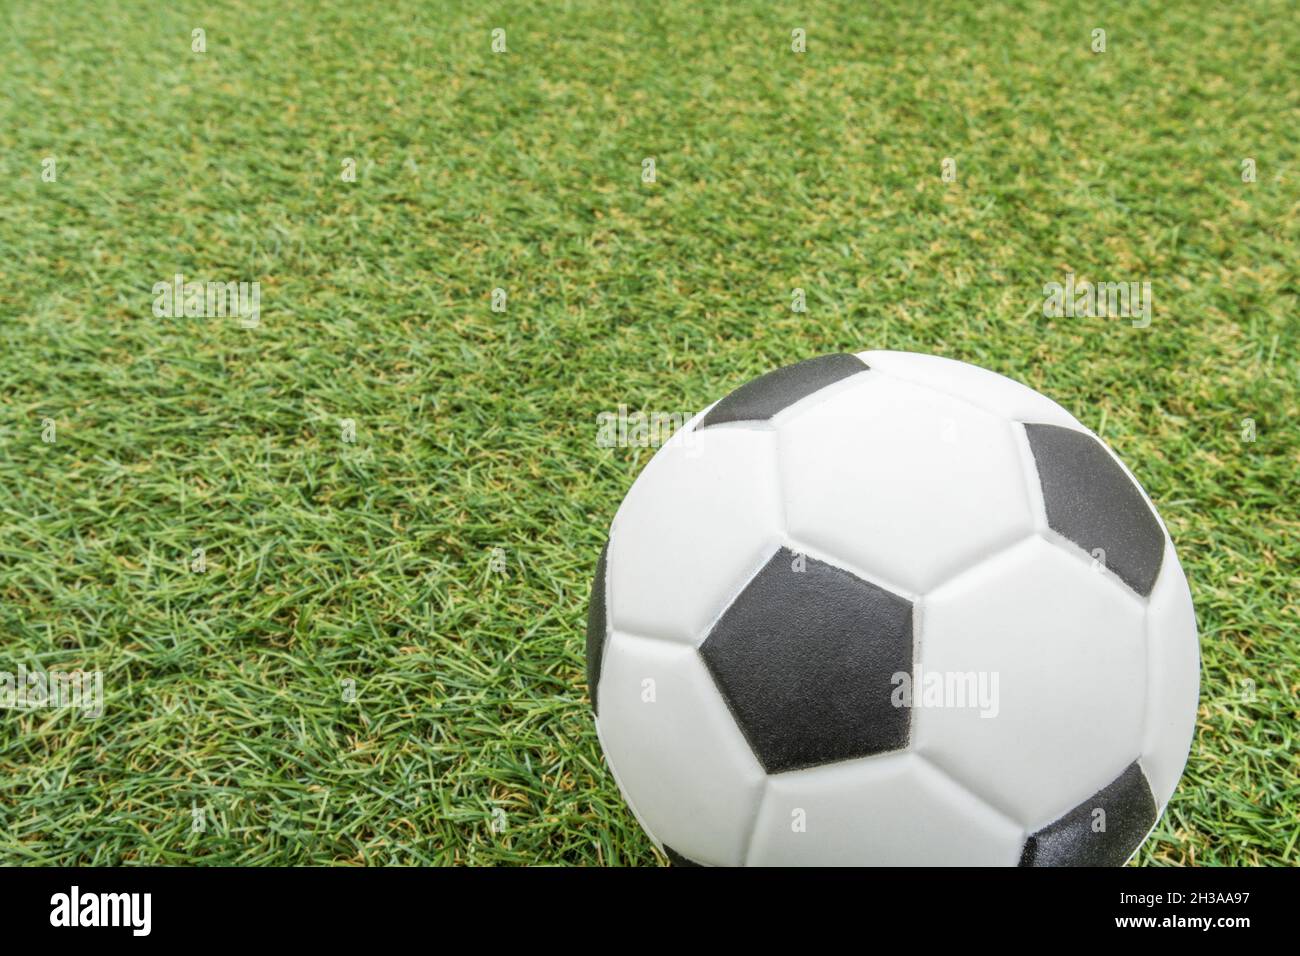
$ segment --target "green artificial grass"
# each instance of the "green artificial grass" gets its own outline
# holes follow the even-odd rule
[[[0,713],[0,861],[66,864],[639,864],[663,862],[624,804],[601,758],[584,692],[583,625],[590,577],[612,513],[653,449],[600,447],[596,416],[619,408],[693,412],[759,372],[824,352],[888,347],[950,355],[1020,379],[1058,400],[1115,447],[1157,501],[1189,576],[1201,628],[1203,679],[1197,731],[1186,774],[1139,864],[1297,864],[1300,830],[1297,468],[1300,26],[1288,2],[855,4],[565,2],[543,6],[364,0],[349,3],[59,4],[15,0],[0,10],[0,665],[103,671],[104,717],[49,710]],[[1096,281],[1151,281],[1155,313],[1147,329],[1120,318],[1044,318],[1042,286],[1070,273]],[[152,287],[179,272],[196,281],[260,281],[262,321],[154,316]],[[807,53],[790,51],[793,28],[807,30]],[[206,53],[191,52],[192,29],[206,30]],[[1093,29],[1107,30],[1106,53],[1091,51]],[[805,289],[807,312],[791,311],[793,289]]]

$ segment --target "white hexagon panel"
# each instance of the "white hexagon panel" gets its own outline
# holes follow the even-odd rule
[[[774,436],[768,431],[718,426],[700,431],[681,431],[662,447],[637,479],[614,518],[608,547],[610,624],[614,630],[694,644],[703,641],[708,627],[782,541]]]
[[[947,693],[938,706],[913,708],[913,747],[1032,832],[1059,818],[1077,804],[1081,795],[1093,794],[1117,778],[1141,754],[1146,688],[1145,610],[1142,600],[1065,549],[1034,537],[978,564],[925,597],[917,659],[920,671],[947,681],[960,679],[978,695],[983,680],[989,706],[952,706],[955,696]]]
[[[835,764],[776,776],[768,780],[747,862],[751,865],[861,865],[865,860],[875,865],[906,866],[944,865],[957,860],[972,866],[1010,866],[1018,863],[1025,835],[1024,829],[913,752]]]
[[[1199,697],[1199,653],[1195,615],[1187,582],[1171,542],[1167,542],[1161,571],[1149,600],[1146,622],[1148,661],[1148,680],[1145,728],[1141,763],[1149,779],[1157,805],[1163,810],[1171,796],[1184,768],[1194,731]]]
[[[640,823],[667,853],[675,856],[674,846],[686,847],[692,861],[710,865],[740,865],[744,860],[751,824],[764,781],[763,772],[693,647],[614,632],[607,641],[600,687],[599,736],[613,774]],[[672,747],[653,747],[654,741],[673,741]]]
[[[1084,427],[1060,405],[1038,392],[1014,380],[974,365],[938,356],[896,351],[867,351],[857,356],[873,369],[885,375],[928,387],[971,403],[994,415],[1010,421],[1033,421],[1080,429]]]
[[[852,568],[911,594],[920,594],[974,562],[1032,533],[1035,523],[1013,424],[948,395],[889,376],[867,373],[858,383],[783,419],[777,431],[786,527],[793,541],[846,562]]]

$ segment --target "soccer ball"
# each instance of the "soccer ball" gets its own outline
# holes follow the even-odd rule
[[[1063,408],[1028,387],[972,365],[921,354],[873,351],[823,356],[771,372],[740,387],[695,417],[658,450],[620,506],[597,566],[587,625],[588,682],[599,738],[612,773],[636,818],[673,863],[709,865],[1120,865],[1130,858],[1155,824],[1181,776],[1193,732],[1200,685],[1197,634],[1190,592],[1167,531],[1142,488],[1108,447]]]

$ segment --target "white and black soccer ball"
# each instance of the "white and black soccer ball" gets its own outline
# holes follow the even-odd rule
[[[1156,823],[1182,773],[1194,727],[1200,685],[1197,634],[1190,592],[1170,539],[1145,492],[1105,444],[1057,404],[1024,385],[971,365],[932,356],[886,351],[828,355],[777,370],[744,385],[697,416],[662,447],[637,479],[617,513],[594,580],[587,637],[588,677],[598,734],[612,773],[641,825],[674,862],[713,865],[1119,865],[1129,859]]]

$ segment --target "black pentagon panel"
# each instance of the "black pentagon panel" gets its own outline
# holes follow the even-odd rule
[[[606,543],[599,557],[589,601],[586,641],[586,658],[587,680],[593,712],[598,713],[597,697],[602,658],[607,635],[606,593],[607,559],[608,543]]]
[[[895,673],[911,674],[913,657],[911,602],[845,571],[782,548],[756,575],[716,623],[699,650],[718,687],[763,767],[769,772],[782,772],[899,749],[908,743],[911,708],[894,705]]]
[[[1039,475],[1049,526],[1088,552],[1103,549],[1105,565],[1141,596],[1149,595],[1160,570],[1164,551],[1164,536],[1156,517],[1133,481],[1094,436],[1075,430],[1048,424],[1028,423],[1024,425]]]
[[[768,420],[785,408],[827,386],[869,368],[862,360],[851,354],[835,353],[776,369],[744,384],[717,402],[697,426],[696,430],[727,422]]]
[[[663,844],[663,850],[673,867],[699,867],[702,865],[682,855],[666,844]]]
[[[1029,837],[1022,851],[1020,867],[1122,866],[1138,847],[1155,824],[1158,814],[1149,784],[1138,763],[1134,762],[1113,782],[1061,818]]]

